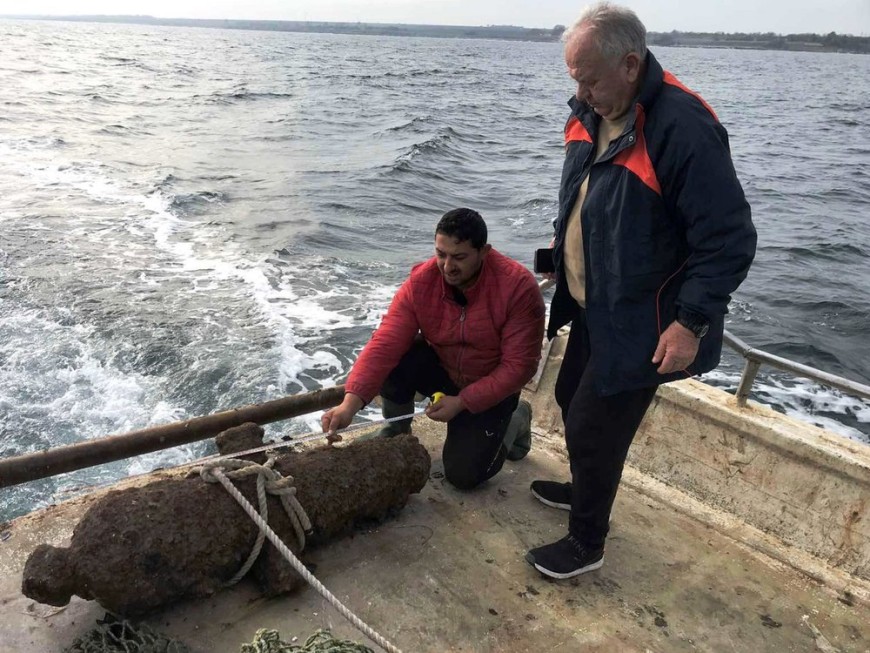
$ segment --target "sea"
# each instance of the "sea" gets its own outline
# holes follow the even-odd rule
[[[556,212],[567,102],[573,91],[558,43],[312,34],[125,25],[2,20],[0,24],[0,456],[7,457],[198,416],[340,383],[412,265],[432,255],[435,223],[446,210],[467,205],[485,216],[493,246],[531,267],[534,249],[548,245]],[[752,346],[866,384],[870,379],[870,56],[842,54],[655,47],[660,62],[711,104],[729,133],[734,162],[753,210],[760,248],[749,276],[733,298],[726,328]],[[751,398],[860,442],[870,443],[870,403],[763,367]],[[191,460],[212,451],[206,442],[0,490],[0,522],[72,495],[89,486]],[[737,355],[726,353],[721,367],[702,380],[734,392],[743,366]],[[269,426],[269,438],[300,435],[319,428],[315,414]]]

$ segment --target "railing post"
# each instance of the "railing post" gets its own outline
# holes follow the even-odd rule
[[[751,389],[755,380],[760,367],[760,362],[752,359],[747,358],[745,364],[740,382],[736,393],[736,397],[738,406],[743,407],[746,405],[749,395]]]

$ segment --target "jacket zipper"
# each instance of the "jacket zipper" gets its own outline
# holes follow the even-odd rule
[[[462,360],[465,347],[464,330],[466,314],[466,307],[462,306],[460,314],[460,341],[461,345],[458,359],[457,370],[458,375],[461,381],[463,379],[462,368]]]

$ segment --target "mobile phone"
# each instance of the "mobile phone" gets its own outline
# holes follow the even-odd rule
[[[555,271],[555,266],[552,248],[543,248],[535,250],[534,261],[534,272],[539,274],[554,273]]]

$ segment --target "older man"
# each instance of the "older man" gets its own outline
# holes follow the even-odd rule
[[[571,321],[572,326],[555,392],[563,416],[572,482],[534,481],[530,490],[546,505],[571,511],[567,537],[528,552],[526,559],[544,575],[565,579],[601,567],[611,508],[631,442],[659,384],[709,371],[719,363],[725,315],[731,294],[745,277],[755,252],[756,238],[749,207],[733,167],[726,132],[707,103],[664,70],[645,46],[645,27],[631,10],[605,3],[589,8],[564,36],[566,65],[577,86],[565,130],[566,149],[554,243],[557,283],[547,335]]]

